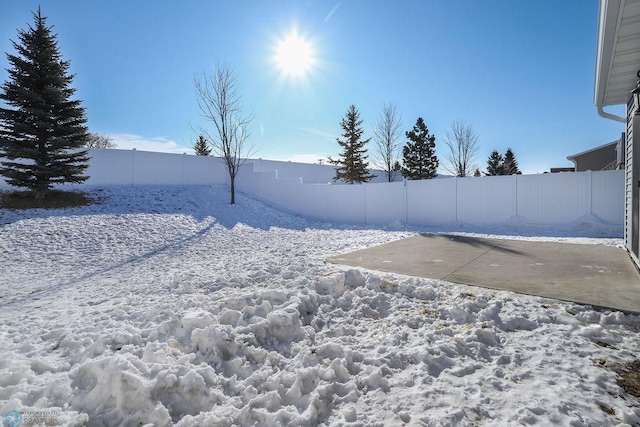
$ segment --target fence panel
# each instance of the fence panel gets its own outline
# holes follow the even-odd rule
[[[258,159],[254,160],[255,172],[266,171],[271,171],[278,170],[278,179],[297,179],[302,177],[304,183],[319,183],[326,184],[332,181],[335,174],[335,167],[330,165],[310,164],[306,164],[293,162],[277,161]]]
[[[90,149],[89,154],[90,158],[88,167],[85,174],[90,178],[85,182],[90,185],[133,185],[133,157],[134,151],[130,150],[96,149]]]
[[[591,172],[571,173],[528,175],[521,175],[517,177],[518,182],[517,193],[517,214],[521,217],[534,223],[545,224],[560,224],[572,222],[589,213],[588,201],[591,196],[587,184],[586,174]]]
[[[503,222],[516,215],[516,176],[475,177],[457,178],[457,222],[473,224],[494,224]]]
[[[275,170],[270,172],[254,172],[252,175],[252,193],[265,200],[274,202],[277,198],[277,194],[280,190],[279,182],[276,178]]]
[[[365,185],[355,185],[330,185],[330,195],[331,221],[340,222],[350,224],[365,224],[365,193],[364,191]]]
[[[623,222],[625,208],[624,203],[625,200],[624,175],[621,171],[601,171],[603,172],[591,173],[592,185],[591,183],[592,193],[591,201],[592,199],[591,213],[606,222],[618,224],[622,224]]]
[[[254,178],[254,166],[252,162],[246,162],[239,168],[238,173],[235,180],[236,188],[240,191],[252,194],[254,194],[253,186]]]
[[[95,185],[207,185],[228,183],[229,179],[226,169],[221,159],[208,156],[197,156],[181,154],[158,153],[135,150],[101,149],[89,149],[90,159],[86,174],[90,177],[86,184]]]
[[[299,191],[299,201],[297,207],[297,212],[304,216],[319,219],[325,221],[331,221],[331,185],[323,184],[302,184]]]
[[[275,191],[270,191],[269,200],[291,212],[298,213],[300,207],[303,202],[301,199],[300,188],[302,185],[299,179],[288,179],[282,180],[278,179]]]
[[[407,204],[407,224],[412,225],[420,226],[435,225],[456,222],[456,178],[442,178],[436,179],[413,181],[407,181]]]
[[[365,198],[366,224],[387,225],[396,222],[406,223],[406,190],[403,182],[394,182],[388,183],[365,184]]]
[[[185,185],[201,185],[224,184],[229,183],[229,178],[228,173],[222,159],[208,156],[200,156],[184,155],[186,173],[185,180]]]
[[[133,150],[133,185],[157,185],[160,183],[164,185],[184,185],[186,174],[184,155],[165,153],[140,152]]]

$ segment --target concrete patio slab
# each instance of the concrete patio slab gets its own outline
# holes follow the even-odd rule
[[[640,313],[640,275],[624,249],[609,246],[538,242],[445,235],[431,235],[425,234],[330,258],[327,262],[427,278],[439,279],[455,283],[505,290],[631,312]]]

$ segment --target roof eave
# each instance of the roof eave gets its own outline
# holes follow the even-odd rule
[[[577,157],[605,148],[610,147],[615,148],[615,146],[619,143],[619,139],[593,148],[592,148],[573,155],[567,156],[567,159],[572,161]]]
[[[599,9],[596,64],[595,75],[594,102],[596,106],[601,107],[612,104],[605,104],[605,93],[613,59],[612,57],[615,51],[616,37],[620,24],[623,7],[623,0],[600,0]]]

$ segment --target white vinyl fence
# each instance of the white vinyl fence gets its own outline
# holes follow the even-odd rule
[[[228,179],[223,162],[218,158],[179,154],[162,153],[133,150],[103,149],[89,149],[89,164],[85,174],[90,177],[84,184],[95,186],[130,185],[208,185],[226,183]],[[2,177],[0,177],[0,189],[9,187]]]
[[[537,224],[567,224],[589,215],[622,228],[624,217],[624,171],[610,171],[486,177],[448,178],[388,183],[378,182],[356,185],[330,184],[335,168],[327,165],[316,165],[255,159],[244,164],[237,178],[237,189],[296,214],[337,223],[386,225],[397,222],[409,225],[436,225],[453,223],[480,224],[499,224],[516,217]],[[180,154],[155,153],[133,150],[90,149],[91,158],[87,174],[91,177],[85,184],[98,186],[121,185],[204,185],[227,184],[229,180],[224,162],[218,158]],[[8,186],[0,179],[0,188]]]
[[[222,160],[218,158],[192,155],[149,152],[134,150],[90,149],[91,158],[86,174],[90,177],[86,183],[90,185],[209,185],[229,182]]]
[[[574,173],[453,178],[401,182],[352,185],[306,184],[300,179],[277,179],[276,172],[244,173],[238,183],[241,190],[296,214],[339,223],[384,225],[396,222],[411,225],[438,225],[452,223],[483,224],[499,224],[515,217],[537,224],[566,224],[587,216],[593,216],[605,222],[622,226],[624,215],[624,171],[599,171]]]

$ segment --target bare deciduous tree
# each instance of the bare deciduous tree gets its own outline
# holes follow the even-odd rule
[[[394,166],[399,159],[398,152],[398,140],[401,135],[401,119],[394,103],[384,104],[383,109],[373,130],[374,136],[374,145],[376,158],[373,162],[374,166],[384,171],[389,183],[393,181],[393,177],[395,173]]]
[[[214,129],[210,132],[205,129],[200,129],[200,133],[205,135],[213,150],[213,154],[222,158],[226,165],[230,179],[231,197],[230,204],[235,204],[235,179],[241,167],[254,152],[253,147],[247,142],[250,135],[248,127],[253,118],[251,114],[245,116],[242,111],[240,87],[233,69],[229,65],[218,65],[213,74],[203,73],[194,79],[198,105],[201,115],[212,124]]]
[[[451,128],[447,135],[446,144],[448,148],[448,152],[446,152],[444,157],[446,161],[445,169],[456,176],[460,177],[471,176],[476,168],[474,162],[477,156],[479,149],[478,136],[475,132],[470,124],[462,120],[456,120],[451,124]]]
[[[111,149],[116,148],[116,144],[114,143],[108,135],[106,135],[95,133],[90,133],[89,137],[84,147],[90,148],[94,148]]]

